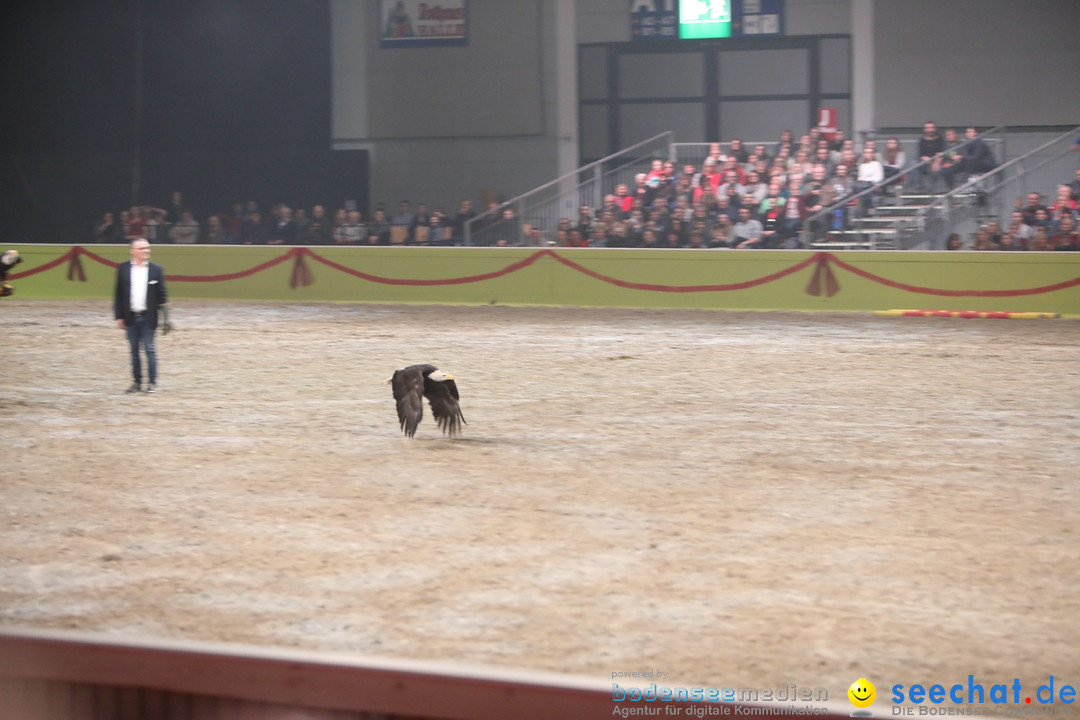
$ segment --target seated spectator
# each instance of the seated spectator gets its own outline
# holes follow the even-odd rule
[[[864,147],[862,157],[858,167],[854,189],[856,193],[860,193],[883,182],[885,178],[884,165],[875,157],[872,147]],[[869,211],[873,204],[873,195],[869,193],[860,197],[860,206],[864,214]]]
[[[166,221],[166,210],[155,208],[148,208],[144,233],[144,237],[152,243],[165,241],[170,238],[169,231],[172,226]]]
[[[1068,183],[1067,184],[1070,189],[1072,198],[1077,201],[1080,201],[1080,169],[1075,170],[1075,179]]]
[[[179,221],[170,228],[168,235],[170,242],[177,244],[194,244],[199,242],[201,230],[200,224],[195,220],[190,211],[184,210],[181,214]]]
[[[903,182],[902,173],[906,165],[906,156],[897,137],[891,137],[886,140],[884,152],[881,160],[885,177],[891,179],[895,178],[897,182]]]
[[[333,240],[333,226],[326,214],[324,205],[314,205],[311,212],[310,221],[302,236],[303,243],[309,245],[321,245],[330,244]]]
[[[307,212],[304,208],[297,208],[293,215],[293,219],[296,226],[296,242],[303,244],[306,232],[311,223],[311,219],[308,217]]]
[[[574,248],[586,248],[590,246],[590,241],[582,232],[580,227],[574,226],[569,232],[565,247]]]
[[[609,241],[610,239],[606,225],[597,225],[589,242],[591,247],[601,247],[599,248],[609,247]]]
[[[438,246],[445,246],[451,244],[451,236],[450,220],[446,214],[438,208],[432,212],[430,220],[430,228],[427,240],[427,245]]]
[[[756,156],[758,162],[765,162],[766,166],[771,158],[770,158],[765,144],[758,144],[754,146],[753,155]]]
[[[836,166],[834,175],[827,182],[832,185],[838,203],[843,200],[854,194],[855,184],[855,179],[849,174],[847,165],[840,164]]]
[[[244,244],[265,245],[269,234],[269,229],[263,221],[261,214],[257,210],[246,214],[246,218],[243,224],[241,234],[241,242]]]
[[[622,208],[621,202],[618,196],[614,194],[609,194],[604,197],[602,205],[600,209],[600,216],[602,217],[607,213],[611,213],[613,220],[623,220],[626,216]]]
[[[228,241],[221,218],[217,215],[211,215],[207,221],[207,230],[205,242],[211,244],[226,244]]]
[[[920,167],[915,167],[911,174],[911,188],[918,190],[926,190],[929,183],[929,174],[932,168],[932,163],[945,151],[945,139],[938,133],[936,123],[927,121],[924,125],[923,133],[918,143],[917,162],[921,164],[926,163]]]
[[[244,217],[244,208],[242,203],[234,203],[230,214],[223,219],[225,230],[226,239],[229,244],[237,244],[241,242],[241,234]]]
[[[1049,251],[1054,249],[1046,233],[1045,228],[1041,227],[1037,227],[1034,231],[1033,235],[1029,243],[1029,251]]]
[[[522,236],[523,228],[520,224],[513,208],[508,206],[503,208],[500,215],[498,224],[495,226],[496,232],[496,246],[501,247],[510,247],[522,245],[523,240]]]
[[[1007,233],[1011,235],[1018,246],[1022,249],[1027,249],[1029,241],[1033,233],[1033,227],[1024,223],[1024,216],[1022,212],[1018,210],[1014,210],[1011,215],[1010,224]]]
[[[418,203],[411,222],[410,222],[405,244],[412,245],[427,243],[427,236],[430,232],[430,227],[431,215],[425,203]]]
[[[632,237],[628,223],[620,221],[613,224],[612,233],[607,239],[607,247],[616,248],[630,248],[638,245],[637,237]]]
[[[785,149],[789,155],[795,150],[794,145],[793,132],[790,130],[783,130],[780,135],[776,150],[778,156],[781,151]]]
[[[933,178],[940,177],[945,183],[947,190],[952,190],[955,186],[957,177],[963,168],[963,158],[958,147],[959,140],[956,131],[950,128],[946,130],[944,140],[945,150],[937,156],[931,165],[930,180],[930,189],[933,189]]]
[[[739,249],[756,248],[761,246],[763,229],[761,222],[752,217],[749,207],[744,206],[739,208],[739,219],[733,226],[731,231],[733,247]]]
[[[809,152],[805,150],[798,150],[794,159],[789,165],[788,170],[790,174],[807,175],[811,172],[812,163]]]
[[[670,230],[664,234],[664,239],[660,246],[669,249],[677,249],[685,246],[685,242],[681,234],[678,231]]]
[[[95,242],[102,243],[113,243],[120,242],[123,237],[123,229],[115,219],[113,213],[109,212],[105,212],[102,217],[94,226],[94,236]]]
[[[813,165],[821,164],[825,169],[826,176],[832,175],[836,164],[832,158],[832,154],[828,147],[827,141],[821,141],[824,143],[817,148],[811,158],[811,172]]]
[[[998,249],[1002,251],[1018,251],[1022,249],[1017,243],[1014,237],[1010,233],[1006,232],[1001,235]]]
[[[1055,250],[1070,250],[1079,249],[1075,247],[1080,241],[1080,234],[1077,233],[1076,224],[1071,215],[1066,214],[1061,218],[1057,232],[1050,237],[1050,243]]]
[[[977,130],[973,127],[967,127],[965,131],[966,144],[960,150],[961,158],[960,171],[969,175],[979,175],[992,171],[996,166],[996,159],[992,150],[987,142],[978,136]]]
[[[824,237],[828,225],[827,219],[820,218],[810,219],[827,206],[825,201],[827,185],[823,182],[812,181],[804,186],[803,192],[797,199],[800,216],[800,223],[799,230],[807,229],[813,239]]]
[[[962,239],[959,233],[952,233],[948,235],[945,245],[945,249],[951,251],[965,250]]]
[[[624,217],[632,211],[635,197],[630,191],[629,187],[625,184],[620,184],[616,186],[615,193],[619,207],[623,213]]]
[[[990,251],[996,249],[990,238],[990,233],[984,228],[980,228],[974,235],[972,249],[976,251]]]
[[[640,202],[643,207],[648,208],[652,206],[654,198],[656,194],[656,187],[649,184],[646,173],[638,173],[635,177],[635,186],[633,192],[634,203]]]
[[[705,160],[701,174],[699,176],[697,186],[694,193],[693,202],[699,202],[703,195],[711,194],[715,196],[719,195],[719,189],[723,181],[723,176],[719,170],[716,159],[710,156]]]
[[[689,235],[689,239],[685,247],[688,249],[707,249],[703,233],[698,230],[692,230]]]
[[[801,201],[803,184],[798,180],[793,178],[790,183],[783,213],[782,225],[780,235],[783,240],[782,247],[790,249],[799,247],[798,235],[802,227],[804,212]]]
[[[366,240],[367,234],[367,230],[361,222],[361,213],[357,210],[353,210],[346,213],[346,221],[334,229],[334,243],[338,245],[357,245],[362,243]]]
[[[1066,184],[1058,186],[1056,199],[1049,207],[1049,216],[1052,221],[1059,222],[1063,216],[1067,215],[1071,216],[1074,221],[1078,219],[1078,211],[1080,211],[1080,203],[1072,197],[1072,193],[1071,188]]]
[[[397,213],[391,220],[391,225],[397,227],[404,227],[408,228],[412,223],[414,214],[410,200],[400,200]]]
[[[730,240],[731,224],[727,223],[723,225],[718,224],[713,226],[710,230],[710,239],[709,246],[713,248],[730,248]]]
[[[1023,199],[1017,197],[1015,207],[1022,212],[1025,223],[1030,226],[1035,226],[1036,214],[1039,209],[1046,211],[1049,209],[1042,204],[1040,194],[1036,192],[1030,192],[1027,196],[1027,201],[1025,205]]]
[[[738,138],[735,138],[730,141],[729,146],[728,156],[734,159],[737,163],[744,164],[748,161],[748,153],[744,147],[742,140]]]
[[[640,247],[650,249],[654,249],[662,247],[659,242],[658,236],[655,230],[651,228],[645,228],[642,233],[642,239]]]
[[[1056,232],[1056,225],[1051,220],[1049,216],[1049,212],[1047,208],[1039,208],[1035,210],[1034,218],[1031,224],[1035,227],[1044,229],[1048,236]]]
[[[588,205],[583,204],[579,208],[579,215],[576,223],[574,229],[578,230],[581,236],[587,240],[591,239],[593,232],[595,220],[592,208]]]
[[[267,244],[272,245],[295,245],[297,242],[298,232],[291,208],[284,205],[279,205],[276,210],[276,219],[271,225],[267,240]]]
[[[533,226],[529,228],[527,235],[527,245],[533,247],[539,247],[546,246],[546,242],[544,238],[542,230],[537,227]]]
[[[466,198],[460,201],[458,210],[450,224],[450,232],[452,239],[452,244],[461,244],[465,236],[465,227],[467,223],[477,216],[477,212],[473,209],[471,201]]]
[[[369,245],[391,245],[391,226],[384,209],[376,209],[368,226],[366,240]]]

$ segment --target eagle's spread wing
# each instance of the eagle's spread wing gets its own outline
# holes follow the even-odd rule
[[[391,383],[401,429],[409,438],[413,437],[423,416],[423,399],[425,382],[421,366],[412,366],[396,371],[391,379]]]
[[[458,402],[459,396],[455,381],[451,378],[440,381],[434,381],[424,378],[424,395],[429,400],[434,418],[443,433],[452,436],[457,435],[465,421]]]

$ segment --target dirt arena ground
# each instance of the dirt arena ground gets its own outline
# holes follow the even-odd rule
[[[43,302],[14,298],[1,301],[0,625],[265,644],[550,670],[594,676],[653,668],[673,682],[738,687],[826,687],[838,697],[860,675],[881,684],[962,681],[1080,681],[1080,322],[879,318],[871,315],[477,307],[175,302],[176,331],[159,339],[161,391],[130,397],[126,343],[105,302]],[[400,435],[386,379],[397,366],[432,361],[456,376],[468,425],[458,440],[440,437],[429,415],[412,442]]]

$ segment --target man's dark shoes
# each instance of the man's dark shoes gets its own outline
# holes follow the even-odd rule
[[[151,383],[146,386],[145,391],[148,394],[156,393],[156,385],[157,384]]]
[[[134,383],[124,392],[129,393],[135,393],[140,392],[141,388],[139,383]]]

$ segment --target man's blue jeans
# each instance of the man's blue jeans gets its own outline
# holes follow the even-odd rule
[[[145,352],[148,362],[148,375],[149,383],[156,384],[157,372],[157,365],[155,341],[156,329],[151,327],[147,317],[143,316],[136,316],[133,323],[126,327],[127,336],[131,350],[132,367],[134,383],[142,384],[142,371],[140,353],[140,344]]]

